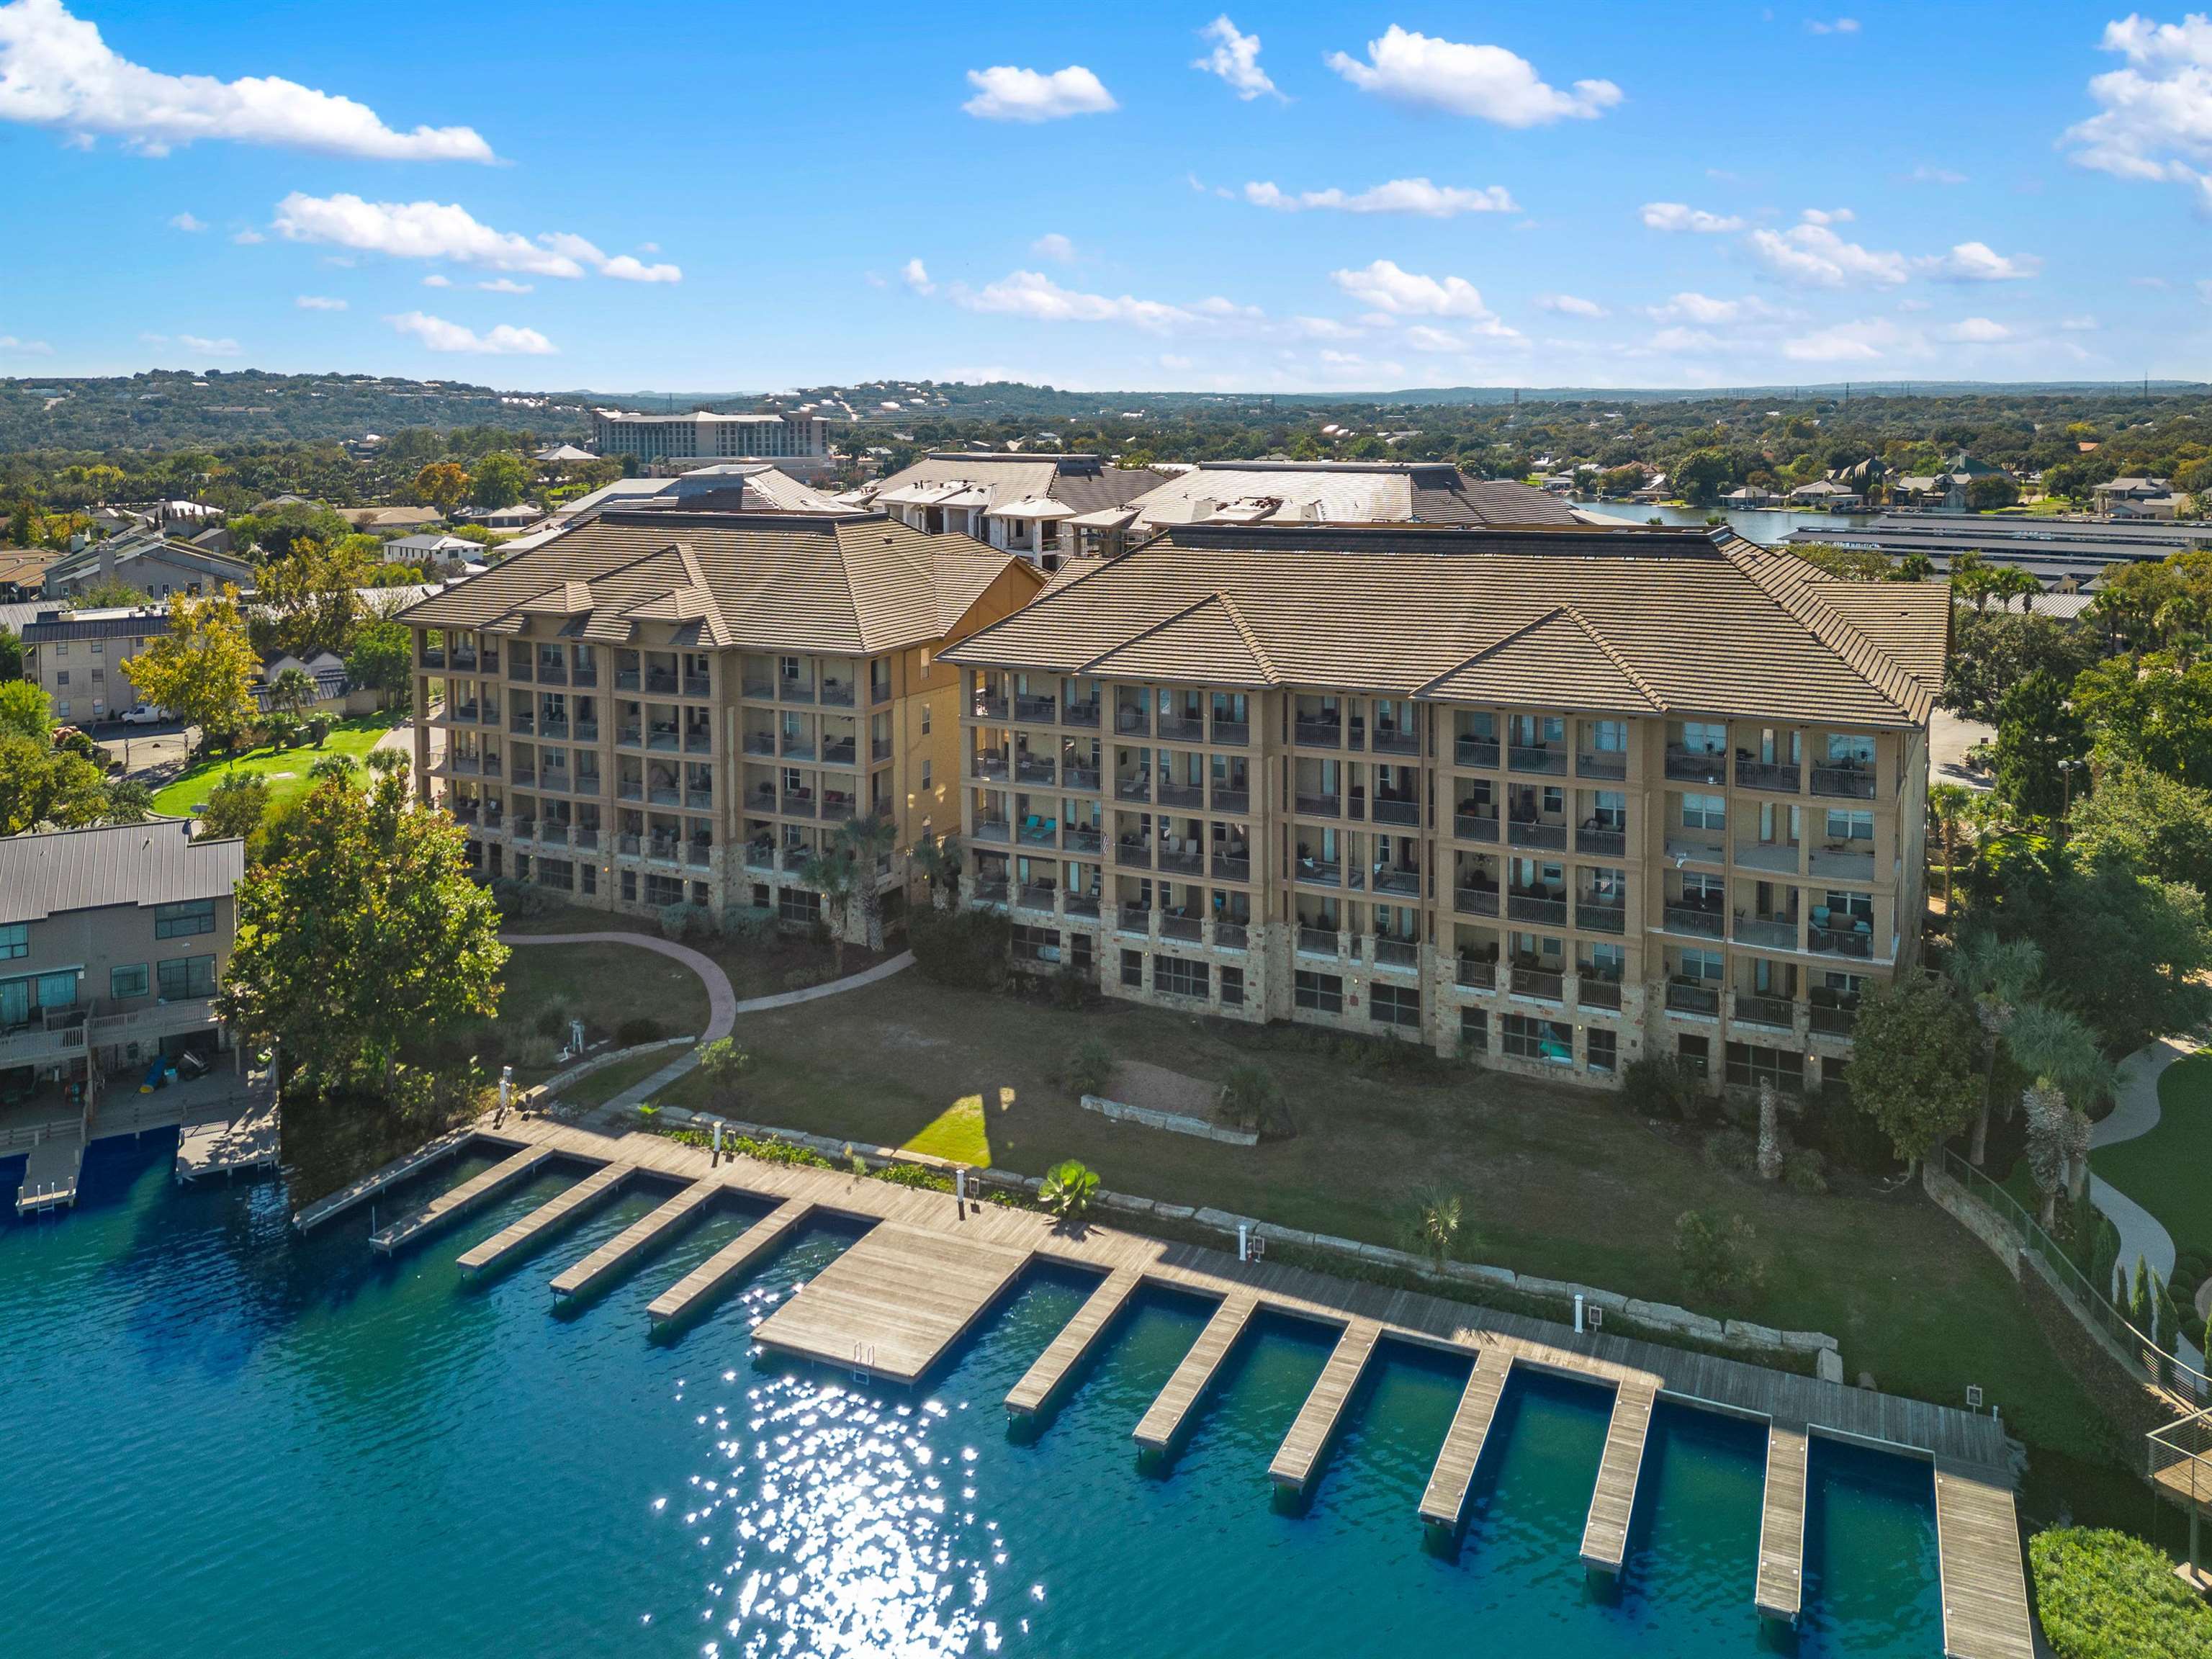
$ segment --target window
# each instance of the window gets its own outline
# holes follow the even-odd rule
[[[204,998],[213,994],[215,988],[215,957],[211,955],[173,959],[160,963],[158,970],[160,994],[166,1002]]]
[[[582,894],[589,896],[597,894],[598,871],[596,866],[587,862],[578,866],[580,878],[580,890]]]
[[[1677,1039],[1677,1059],[1685,1069],[1698,1079],[1708,1078],[1710,1071],[1710,1042],[1705,1035],[1685,1035]]]
[[[1420,994],[1417,988],[1377,984],[1370,987],[1369,1002],[1370,1019],[1373,1023],[1418,1030],[1421,1023]]]
[[[1730,1085],[1748,1087],[1768,1082],[1795,1093],[1803,1091],[1803,1055],[1754,1044],[1730,1042],[1726,1046],[1727,1081]]]
[[[70,701],[64,699],[57,702],[53,709],[57,718],[66,721],[70,716],[71,708]]]
[[[777,906],[779,920],[782,924],[811,927],[819,920],[821,913],[820,895],[811,891],[792,888],[780,890]]]
[[[1340,976],[1299,970],[1295,975],[1294,999],[1297,1007],[1334,1015],[1342,1012],[1342,981]]]
[[[927,736],[930,734],[932,730],[932,710],[930,705],[925,702],[921,705],[921,731],[922,735]]]
[[[1472,1054],[1486,1054],[1490,1049],[1488,1012],[1485,1010],[1469,1007],[1461,1010],[1460,1040],[1462,1049]]]
[[[0,926],[0,959],[16,959],[28,956],[28,923],[15,923]]]
[[[921,784],[923,790],[929,790],[932,787],[933,769],[931,760],[926,757],[921,761]]]
[[[1693,981],[1703,981],[1717,984],[1724,976],[1723,958],[1721,952],[1694,949],[1685,949],[1680,953],[1680,978]]]
[[[1626,810],[1625,792],[1607,790],[1595,792],[1593,815],[1595,828],[1623,833],[1626,827]]]
[[[1689,752],[1717,755],[1724,753],[1727,747],[1727,728],[1725,723],[1686,721],[1682,726],[1682,747]]]
[[[55,677],[55,683],[58,687],[65,688],[70,685],[70,674],[68,671],[58,671]]]
[[[148,966],[141,963],[111,968],[111,999],[118,1000],[143,997],[149,994],[149,984]]]
[[[537,884],[565,891],[573,889],[574,866],[568,860],[541,859],[538,861]]]
[[[644,890],[646,903],[656,907],[684,904],[686,897],[685,884],[680,878],[648,873],[645,878]]]
[[[1162,955],[1153,957],[1153,985],[1156,991],[1171,994],[1203,1000],[1209,996],[1210,972],[1207,964]]]
[[[1871,768],[1875,763],[1875,745],[1872,735],[1831,732],[1826,737],[1826,763],[1832,767],[1856,767]]]
[[[1588,723],[1592,751],[1598,753],[1623,753],[1626,747],[1626,724],[1621,720],[1601,720]]]
[[[1226,1006],[1243,1006],[1244,1002],[1244,970],[1241,967],[1224,966],[1219,969],[1219,995],[1222,1004]]]
[[[1568,1066],[1573,1064],[1572,1030],[1562,1022],[1507,1014],[1501,1020],[1503,1049],[1507,1056]]]
[[[1861,841],[1871,842],[1874,837],[1874,814],[1871,811],[1829,809],[1826,812],[1826,836],[1831,841]]]
[[[635,902],[637,898],[637,886],[636,872],[625,870],[620,872],[620,897],[623,902]]]
[[[1611,1030],[1593,1027],[1587,1033],[1587,1069],[1592,1073],[1612,1074],[1617,1070],[1618,1034]]]
[[[155,908],[155,938],[161,939],[191,936],[215,931],[215,900],[209,898],[161,905]]]
[[[1058,963],[1061,959],[1060,936],[1056,929],[1016,924],[1012,930],[1012,954],[1017,962],[1042,964]]]
[[[1724,797],[1715,795],[1686,793],[1682,798],[1682,822],[1685,828],[1721,831],[1726,829],[1726,809]]]
[[[1681,880],[1683,904],[1689,907],[1707,908],[1717,912],[1725,908],[1726,894],[1724,878],[1716,876],[1699,874],[1686,874]]]
[[[1125,948],[1121,954],[1121,982],[1125,988],[1141,989],[1143,985],[1144,968],[1142,952]]]

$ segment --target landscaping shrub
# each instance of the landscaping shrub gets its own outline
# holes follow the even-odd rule
[[[1784,1154],[1782,1179],[1795,1191],[1810,1195],[1824,1194],[1830,1190],[1825,1172],[1825,1160],[1820,1152],[1808,1148],[1792,1148]]]
[[[1001,987],[1007,978],[1012,927],[1006,919],[982,911],[915,912],[908,922],[908,943],[921,972],[935,982],[967,989],[988,990]]]
[[[751,1054],[726,1036],[707,1045],[701,1052],[697,1068],[720,1099],[726,1099],[735,1095],[739,1080],[751,1068]]]
[[[1110,1048],[1101,1039],[1091,1036],[1079,1045],[1066,1063],[1065,1072],[1070,1092],[1079,1098],[1084,1095],[1103,1096],[1110,1085],[1117,1066]]]
[[[2212,1610],[2174,1576],[2172,1561],[2148,1543],[2118,1531],[2070,1528],[2045,1530],[2029,1540],[2029,1554],[2035,1577],[2038,1613],[2045,1636],[2059,1659],[2212,1659]]]
[[[1053,1002],[1064,1010],[1077,1011],[1087,1006],[1093,999],[1093,989],[1087,977],[1070,963],[1063,963],[1048,981]]]
[[[1287,1139],[1296,1132],[1279,1085],[1273,1073],[1262,1066],[1246,1064],[1233,1067],[1224,1084],[1215,1115],[1224,1127]]]
[[[1675,1234],[1676,1250],[1685,1286],[1694,1300],[1709,1304],[1732,1305],[1755,1294],[1764,1283],[1765,1264],[1758,1253],[1755,1228],[1739,1214],[1723,1219],[1714,1211],[1687,1211],[1677,1218]]]
[[[1751,1134],[1741,1128],[1725,1127],[1713,1132],[1705,1139],[1702,1147],[1703,1158],[1709,1167],[1737,1174],[1750,1174],[1756,1165],[1756,1141]]]
[[[1100,1184],[1097,1174],[1079,1161],[1069,1159],[1054,1165],[1045,1176],[1038,1196],[1046,1209],[1066,1220],[1077,1219],[1085,1212]]]
[[[662,906],[658,914],[659,926],[663,937],[672,941],[689,942],[706,937],[714,931],[714,918],[705,907],[682,902]]]
[[[566,1038],[568,1017],[558,1007],[549,1007],[539,1013],[533,1024],[533,1029],[537,1035],[544,1037],[560,1039]]]
[[[1806,1097],[1795,1131],[1796,1139],[1820,1152],[1831,1165],[1869,1176],[1887,1176],[1899,1165],[1890,1141],[1878,1123],[1853,1103],[1846,1086],[1837,1083]]]
[[[1255,1027],[1238,1024],[1227,1034],[1233,1038],[1258,1042],[1271,1048],[1310,1053],[1329,1058],[1366,1078],[1413,1076],[1434,1082],[1464,1082],[1465,1067],[1457,1060],[1442,1058],[1418,1042],[1386,1037],[1369,1037],[1294,1024]]]
[[[1638,1116],[1688,1121],[1700,1115],[1704,1103],[1702,1081],[1692,1069],[1674,1055],[1643,1057],[1631,1061],[1623,1070],[1621,1093],[1624,1106]]]
[[[549,891],[533,884],[502,878],[491,883],[491,889],[495,902],[504,915],[520,919],[538,918],[550,914],[556,902]]]
[[[623,1021],[616,1033],[618,1046],[624,1048],[634,1047],[660,1041],[669,1034],[659,1021],[647,1016],[634,1016]]]
[[[925,1165],[896,1162],[869,1172],[876,1178],[899,1187],[946,1192],[953,1191],[954,1182],[950,1173]]]
[[[722,936],[732,942],[750,945],[760,945],[773,939],[775,929],[775,912],[764,907],[726,906],[720,912],[720,927]]]

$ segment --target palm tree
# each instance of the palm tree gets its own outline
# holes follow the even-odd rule
[[[308,776],[314,781],[336,780],[350,783],[357,769],[358,763],[354,757],[341,752],[332,751],[319,757],[308,768]]]
[[[1457,1194],[1437,1193],[1424,1196],[1417,1204],[1416,1229],[1424,1249],[1431,1256],[1437,1271],[1441,1272],[1458,1238],[1462,1221],[1462,1200]]]
[[[2043,961],[2040,948],[2032,940],[2000,941],[1993,931],[1983,927],[1960,937],[1945,968],[1953,986],[1971,1000],[1986,1041],[1984,1097],[1971,1142],[1970,1158],[1978,1166],[1984,1163],[1993,1097],[1994,1073],[1999,1050],[2016,1012],[2031,995]]]
[[[2022,1096],[2028,1119],[2030,1158],[2037,1183],[2044,1194],[2042,1220],[2046,1229],[2054,1223],[2057,1194],[2063,1184],[2077,1200],[2087,1177],[2089,1122],[2082,1108],[2113,1088],[2117,1070],[2101,1051],[2091,1030],[2076,1016],[2045,1004],[2027,1004],[2014,1012],[2006,1041],[2015,1059],[2034,1079]]]
[[[303,716],[319,698],[316,680],[303,669],[295,665],[285,668],[276,675],[269,686],[269,701],[272,708],[296,717]]]
[[[1928,808],[1936,821],[1943,856],[1944,876],[1943,896],[1947,929],[1953,924],[1954,914],[1952,906],[1953,880],[1958,832],[1961,819],[1974,793],[1960,785],[1945,783],[1931,785],[1928,792]]]
[[[933,907],[941,910],[949,908],[961,869],[957,839],[949,833],[939,837],[923,836],[908,849],[907,856],[910,865],[922,874],[929,886]]]
[[[878,866],[890,852],[897,836],[896,825],[882,815],[873,814],[848,822],[837,831],[836,846],[852,862],[867,949],[878,953],[884,947],[884,931]]]
[[[801,884],[820,893],[830,932],[835,974],[843,976],[847,925],[857,884],[857,873],[849,850],[835,845],[827,850],[809,853],[799,873]]]

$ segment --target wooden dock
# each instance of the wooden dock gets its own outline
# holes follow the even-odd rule
[[[448,1133],[364,1177],[295,1212],[291,1221],[295,1228],[303,1233],[375,1197],[475,1142],[479,1132],[473,1125]],[[518,1140],[510,1144],[530,1145],[528,1141]]]
[[[1513,1362],[1511,1355],[1494,1353],[1478,1357],[1434,1464],[1418,1511],[1425,1522],[1449,1528],[1457,1527]]]
[[[1246,1293],[1225,1297],[1136,1428],[1133,1436],[1146,1450],[1164,1451],[1173,1444],[1188,1417],[1249,1324],[1259,1306],[1257,1297]]]
[[[787,1200],[756,1223],[651,1304],[647,1316],[655,1326],[679,1322],[717,1292],[732,1279],[792,1233],[814,1209],[813,1203],[802,1198]]]
[[[1347,1405],[1379,1344],[1382,1328],[1372,1320],[1355,1320],[1345,1328],[1322,1372],[1270,1465],[1269,1476],[1279,1486],[1301,1492],[1307,1486],[1337,1431]]]
[[[1945,1659],[2035,1659],[2027,1607],[2024,1567],[2012,1491],[1992,1480],[1990,1472],[1938,1456],[1934,1470]]]
[[[1657,1390],[1649,1384],[1624,1382],[1617,1393],[1588,1517],[1580,1555],[1586,1565],[1615,1574],[1621,1570],[1644,1453]]]
[[[241,1109],[196,1121],[190,1114],[179,1126],[179,1141],[172,1171],[179,1182],[188,1182],[216,1174],[230,1175],[240,1170],[278,1166],[282,1129],[277,1099],[271,1092],[238,1103]]]
[[[1030,1253],[955,1231],[935,1231],[895,1221],[879,1223],[757,1327],[754,1340],[771,1349],[911,1384],[923,1376],[1000,1295],[1028,1263]]]
[[[15,1210],[20,1216],[33,1216],[73,1207],[77,1196],[85,1145],[76,1121],[66,1125],[66,1133],[46,1136],[28,1147],[25,1174],[15,1200]]]
[[[1124,1267],[1108,1274],[1006,1396],[1005,1405],[1010,1414],[1026,1417],[1042,1412],[1070,1374],[1092,1349],[1142,1285],[1141,1274]]]
[[[1805,1432],[1771,1425],[1769,1428],[1754,1602],[1761,1615],[1794,1625],[1802,1612],[1805,1516],[1808,1481],[1808,1439]]]
[[[379,1253],[389,1254],[471,1212],[508,1186],[532,1175],[558,1155],[549,1146],[527,1146],[436,1198],[410,1215],[373,1235],[369,1243]]]
[[[476,1273],[501,1261],[550,1236],[556,1229],[580,1218],[590,1206],[615,1191],[636,1172],[636,1165],[615,1162],[591,1173],[534,1211],[462,1255],[457,1263],[466,1273]]]
[[[710,1179],[695,1182],[550,1280],[550,1289],[557,1297],[570,1297],[583,1295],[603,1282],[678,1228],[697,1218],[706,1206],[727,1189],[723,1183]]]

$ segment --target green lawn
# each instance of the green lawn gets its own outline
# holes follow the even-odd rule
[[[2179,1251],[2212,1252],[2212,1054],[2202,1054],[2179,1060],[2163,1073],[2160,1084],[2160,1122],[2156,1129],[2142,1138],[2095,1152],[2091,1159],[2094,1172],[2157,1217],[2173,1237]]]
[[[739,1000],[795,989],[790,976],[799,974],[809,982],[829,976],[834,963],[831,950],[808,939],[783,936],[751,945],[714,937],[692,943],[721,966]],[[502,916],[501,931],[517,935],[599,932],[628,932],[662,938],[657,918],[561,903],[545,915],[530,917]],[[855,974],[885,959],[849,945],[844,955],[844,973]]]
[[[309,769],[325,753],[342,753],[361,759],[398,720],[395,714],[380,713],[336,722],[319,751],[309,744],[282,750],[263,746],[234,757],[197,763],[155,793],[153,803],[155,811],[176,817],[187,816],[226,775],[251,775],[261,776],[268,787],[271,808],[283,804],[307,791]]]
[[[1708,1168],[1693,1148],[1650,1131],[1605,1096],[1471,1070],[1433,1079],[1366,1076],[1334,1057],[1285,1046],[1279,1035],[1113,1002],[1081,1012],[934,986],[912,970],[877,985],[787,1010],[740,1017],[735,1036],[756,1058],[731,1109],[744,1119],[842,1138],[943,1151],[1032,1175],[1070,1156],[1097,1168],[1109,1188],[1260,1216],[1293,1226],[1395,1245],[1416,1190],[1438,1185],[1463,1195],[1473,1257],[1655,1299],[1684,1300],[1672,1242],[1675,1216],[1693,1206],[1741,1214],[1753,1224],[1770,1260],[1766,1287],[1742,1313],[1762,1322],[1835,1334],[1850,1376],[1870,1371],[1883,1389],[1954,1404],[1978,1382],[2023,1437],[2085,1458],[2105,1455],[2094,1407],[2044,1342],[2009,1279],[1986,1249],[1911,1187],[1806,1196]],[[1117,1124],[1080,1110],[1054,1076],[1082,1038],[1096,1035],[1123,1054],[1218,1082],[1233,1065],[1257,1058],[1275,1073],[1301,1132],[1247,1150]],[[706,1081],[694,1073],[666,1091],[668,1104],[708,1104]]]
[[[682,1051],[672,1048],[636,1056],[611,1064],[562,1089],[559,1098],[574,1105],[596,1107],[640,1083],[681,1055]]]
[[[651,1019],[660,1037],[702,1034],[709,1013],[707,991],[696,974],[681,963],[647,952],[605,945],[538,945],[514,949],[506,967],[496,1018],[475,1023],[449,1039],[450,1053],[474,1054],[494,1074],[501,1064],[512,1063],[519,1083],[534,1085],[558,1069],[554,1059],[567,1040],[568,1019],[582,1018],[591,1038],[620,1041],[619,1030],[628,1020]],[[661,1055],[657,1063],[665,1065],[673,1054]]]

